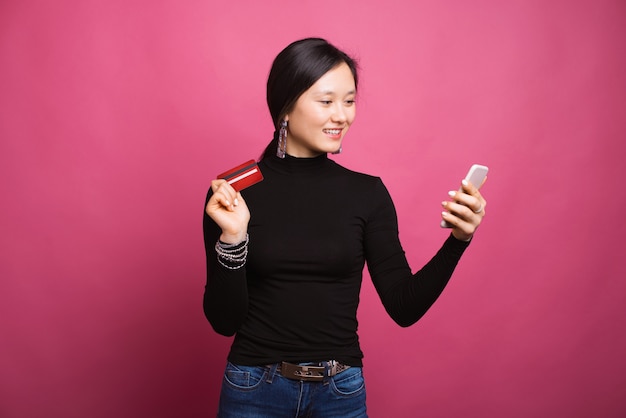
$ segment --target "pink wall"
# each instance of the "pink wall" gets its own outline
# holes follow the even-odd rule
[[[213,333],[200,310],[205,275],[200,223],[204,193],[215,173],[259,154],[272,133],[264,98],[264,83],[272,58],[290,41],[307,36],[324,36],[361,59],[362,79],[357,120],[336,160],[348,167],[382,176],[396,201],[404,246],[415,269],[431,256],[447,234],[438,227],[439,203],[474,161],[489,165],[492,171],[483,193],[489,200],[488,217],[442,298],[417,326],[401,330],[386,316],[366,277],[360,314],[370,412],[373,417],[619,417],[626,415],[626,286],[623,166],[626,131],[626,4],[622,1],[404,1],[392,6],[359,1],[273,2],[271,7],[258,2],[95,0],[53,2],[3,0],[0,11],[0,417],[196,417],[213,415],[229,340]]]

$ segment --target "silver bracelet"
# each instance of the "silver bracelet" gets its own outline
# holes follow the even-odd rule
[[[226,250],[231,249],[242,246],[247,246],[249,242],[249,234],[246,234],[246,236],[244,240],[238,243],[231,244],[222,242],[223,241],[218,240],[217,243],[222,248]]]
[[[248,250],[249,236],[247,233],[245,240],[239,243],[233,244],[229,244],[222,242],[219,240],[216,242],[215,249],[217,255],[217,259],[220,264],[226,268],[233,270],[239,269],[245,265],[247,258]]]

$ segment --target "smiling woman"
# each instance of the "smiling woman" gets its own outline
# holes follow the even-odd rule
[[[341,150],[341,143],[356,115],[355,100],[356,89],[352,73],[347,64],[343,63],[328,72],[300,96],[291,112],[286,115],[284,119],[287,123],[286,152],[295,157],[314,157],[328,152],[335,153]]]
[[[278,153],[283,156],[289,147],[290,155],[297,157],[308,157],[328,152],[338,153],[341,149],[341,142],[355,115],[354,102],[358,84],[357,64],[351,57],[322,39],[316,38],[309,38],[292,43],[276,57],[268,78],[267,87],[267,102],[276,130],[273,141],[267,147],[264,157]],[[330,138],[322,149],[310,149],[306,144],[314,145],[314,141],[309,141],[308,134],[304,135],[309,129],[317,132],[315,136],[324,135]],[[335,131],[341,129],[340,134]]]
[[[264,180],[238,192],[225,180],[214,180],[207,195],[204,220],[204,235],[207,264],[207,282],[204,299],[204,311],[214,330],[223,335],[235,335],[222,383],[218,417],[295,416],[326,417],[367,417],[366,396],[356,314],[365,263],[382,302],[390,316],[401,326],[409,326],[419,320],[441,294],[485,212],[474,212],[486,203],[474,185],[465,184],[444,207],[451,213],[446,218],[453,226],[452,233],[435,256],[417,274],[412,274],[399,239],[394,205],[380,178],[350,171],[328,158],[328,153],[337,153],[356,113],[357,72],[355,61],[323,39],[304,39],[288,46],[275,60],[268,80],[267,101],[277,131],[258,165]]]

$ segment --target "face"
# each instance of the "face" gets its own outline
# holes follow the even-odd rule
[[[284,117],[288,122],[287,147],[286,152],[293,157],[308,158],[339,150],[344,136],[354,120],[356,111],[355,102],[356,89],[353,75],[347,64],[343,63],[329,71],[299,97],[292,111]]]

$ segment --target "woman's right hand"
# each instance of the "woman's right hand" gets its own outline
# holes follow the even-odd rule
[[[222,230],[220,240],[226,243],[233,244],[241,242],[245,240],[247,232],[247,228],[250,217],[250,213],[245,201],[240,193],[235,191],[233,187],[227,183],[227,181],[222,179],[212,180],[211,186],[213,193],[205,208],[206,213],[211,217]]]

